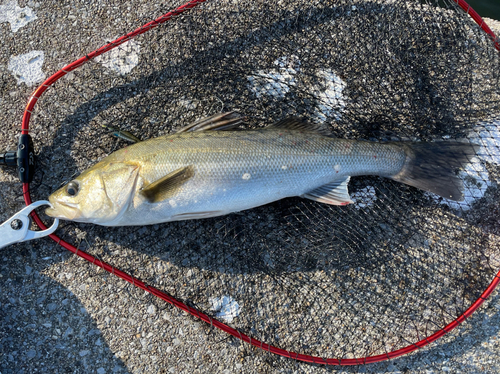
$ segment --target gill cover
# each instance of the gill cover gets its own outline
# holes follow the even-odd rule
[[[106,218],[106,221],[118,219],[123,215],[133,198],[133,194],[136,186],[139,169],[137,165],[122,163],[109,163],[100,174],[100,178],[102,182],[103,191],[105,195],[106,201],[102,218]]]

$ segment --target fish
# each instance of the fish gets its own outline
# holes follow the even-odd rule
[[[326,204],[343,206],[352,203],[348,190],[349,179],[354,176],[372,175],[388,178],[455,201],[463,200],[464,184],[457,174],[457,169],[464,168],[478,150],[477,145],[455,141],[425,142],[382,142],[335,138],[322,126],[297,117],[289,117],[266,127],[254,129],[241,129],[242,117],[233,111],[214,115],[187,126],[176,133],[138,142],[110,154],[51,195],[48,199],[52,206],[45,211],[48,216],[79,222],[93,223],[104,226],[136,226],[183,220],[216,217],[257,207],[285,198],[298,196]]]
[[[107,125],[102,124],[102,127],[106,129],[114,136],[120,139],[133,143],[140,142],[141,140],[134,135],[128,131],[117,128]]]

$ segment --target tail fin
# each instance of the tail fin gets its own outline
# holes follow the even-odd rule
[[[450,200],[459,201],[465,200],[463,193],[464,187],[463,182],[456,174],[456,169],[465,167],[475,155],[480,146],[465,143],[453,142],[438,142],[434,143],[418,142],[404,143],[404,147],[406,152],[406,159],[405,164],[401,171],[396,175],[390,178],[397,181],[434,193]]]

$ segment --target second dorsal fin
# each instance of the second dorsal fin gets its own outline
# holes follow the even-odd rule
[[[298,117],[288,117],[281,120],[267,127],[267,128],[272,129],[283,129],[299,131],[321,134],[321,135],[330,136],[331,132],[325,127],[321,125],[317,124],[311,123],[302,118]]]

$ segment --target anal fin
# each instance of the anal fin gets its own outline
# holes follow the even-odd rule
[[[350,197],[348,191],[348,183],[351,177],[347,177],[347,178],[343,180],[339,180],[320,187],[301,196],[301,197],[310,199],[319,202],[332,205],[347,205],[353,202]]]

